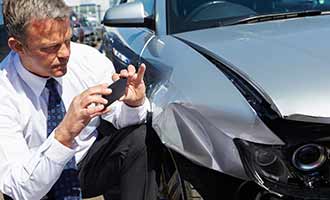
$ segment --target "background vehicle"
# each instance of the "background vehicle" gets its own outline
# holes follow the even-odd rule
[[[81,26],[78,15],[76,13],[72,12],[70,16],[70,22],[72,30],[72,41],[77,42],[83,43],[84,41],[84,37],[85,37],[83,28]]]
[[[10,49],[9,48],[7,44],[7,37],[8,37],[3,24],[4,24],[3,19],[3,15],[1,11],[0,14],[0,63],[1,61],[8,53]],[[0,10],[2,10],[2,0],[0,0]]]
[[[89,45],[92,46],[96,46],[97,42],[97,35],[95,27],[91,24],[85,16],[80,16],[79,20],[82,30],[83,28],[84,34],[84,43]]]
[[[103,40],[106,54],[113,62],[118,72],[129,64],[137,66],[141,63],[146,63],[148,67],[145,78],[147,85],[147,94],[152,104],[152,112],[148,118],[151,149],[151,164],[157,169],[160,186],[167,199],[191,199],[192,185],[204,199],[276,200],[281,199],[330,199],[330,167],[329,163],[330,97],[329,61],[330,42],[327,38],[330,34],[330,2],[326,0],[318,1],[274,0],[267,1],[247,0],[212,1],[207,0],[136,0],[131,3],[122,4],[109,10],[105,16],[104,23],[107,27],[107,33]]]
[[[97,41],[100,41],[102,39],[105,29],[103,25],[94,17],[87,17],[87,19],[92,27],[93,27],[94,31],[95,32]]]

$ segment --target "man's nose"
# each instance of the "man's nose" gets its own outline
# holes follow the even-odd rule
[[[68,58],[70,55],[70,46],[69,44],[65,44],[65,43],[61,45],[61,47],[58,52],[57,55],[59,58]]]

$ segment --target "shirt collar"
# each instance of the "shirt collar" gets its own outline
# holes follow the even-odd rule
[[[45,87],[46,83],[49,78],[46,78],[40,77],[30,72],[23,66],[21,62],[18,54],[16,52],[16,55],[14,57],[14,64],[17,70],[18,75],[22,78],[22,79],[31,89],[38,98],[42,93]],[[62,84],[62,79],[60,78],[54,78],[61,86]]]

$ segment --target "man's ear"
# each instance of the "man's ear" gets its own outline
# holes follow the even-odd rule
[[[19,42],[16,38],[12,37],[9,37],[8,42],[8,46],[14,51],[20,54],[23,53],[23,47],[21,43],[22,42]]]

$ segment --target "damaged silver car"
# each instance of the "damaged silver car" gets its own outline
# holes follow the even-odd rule
[[[154,165],[158,165],[160,182],[166,190],[164,199],[193,199],[193,193],[204,199],[268,200],[287,199],[330,199],[330,55],[330,0],[229,0],[225,1],[205,0],[136,0],[130,3],[124,3],[109,9],[104,18],[104,23],[108,28],[103,41],[106,55],[113,61],[118,72],[129,64],[146,63],[148,67],[146,73],[147,93],[153,107],[148,122],[152,151],[159,153],[153,159]]]

